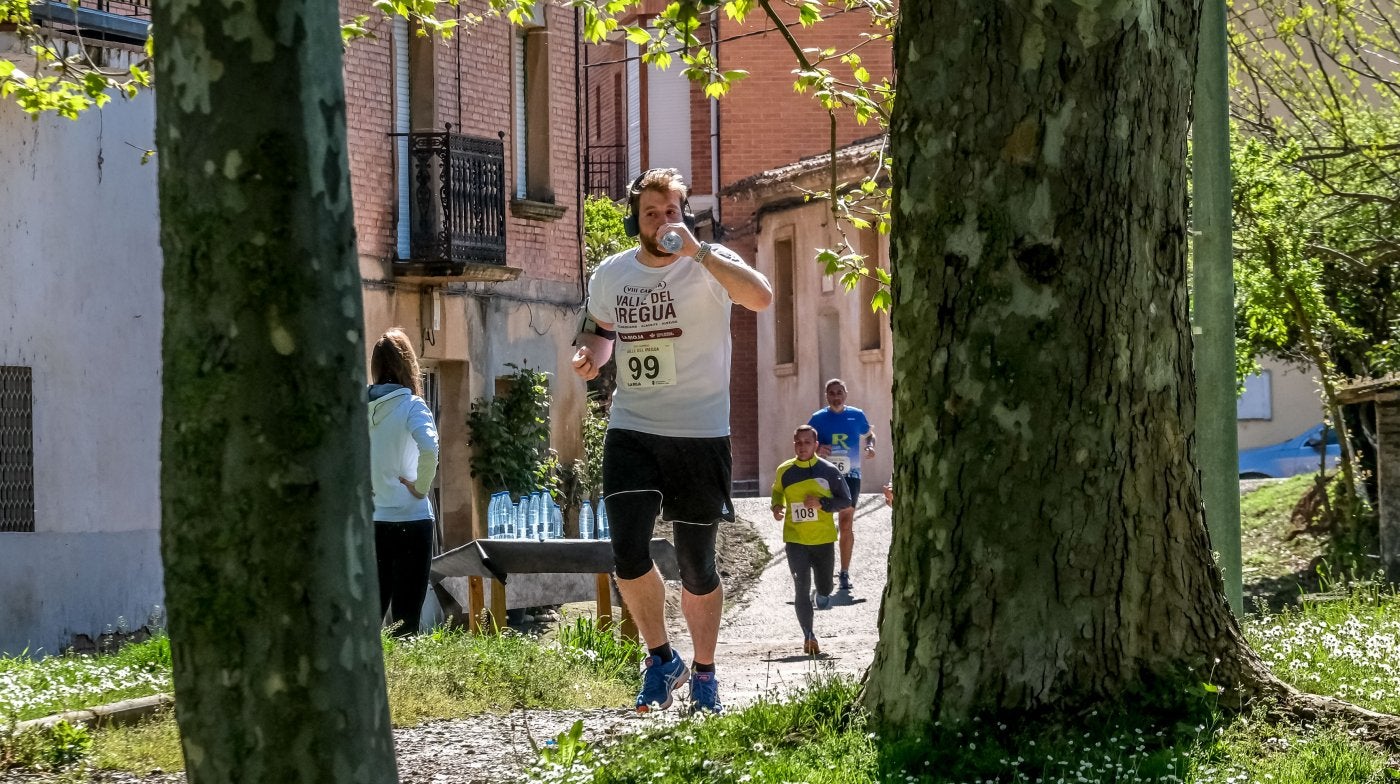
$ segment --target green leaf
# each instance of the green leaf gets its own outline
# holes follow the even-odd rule
[[[731,0],[723,5],[726,14],[730,19],[741,22],[758,6],[757,0]]]

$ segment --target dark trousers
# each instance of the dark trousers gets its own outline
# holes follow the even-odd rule
[[[790,571],[794,581],[794,605],[798,621],[805,638],[814,636],[813,625],[813,610],[811,592],[815,581],[816,594],[829,597],[833,589],[833,569],[835,554],[835,544],[807,545],[788,542],[784,545]]]
[[[374,525],[381,617],[392,607],[390,623],[403,622],[392,632],[396,636],[407,636],[419,632],[421,611],[428,584],[433,537],[433,520],[427,519],[405,522],[384,522],[376,521]]]

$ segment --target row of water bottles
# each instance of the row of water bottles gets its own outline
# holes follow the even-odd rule
[[[525,539],[542,540],[563,538],[563,520],[561,508],[554,503],[548,491],[541,490],[522,497],[519,503],[514,502],[507,491],[493,494],[488,505],[488,537],[494,539]],[[596,517],[589,501],[584,501],[579,513],[580,539],[607,539],[610,534],[605,508],[600,504]]]

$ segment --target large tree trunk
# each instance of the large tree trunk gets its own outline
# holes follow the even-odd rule
[[[231,5],[207,0],[157,1],[154,12],[165,311],[162,458],[162,542],[179,723],[190,782],[387,782],[396,778],[383,674],[367,494],[368,456],[361,298],[354,248],[337,9],[334,1],[260,0]]]
[[[876,656],[867,681],[866,703],[884,725],[908,728],[988,712],[1045,708],[1071,710],[1185,682],[1257,683],[1263,672],[1232,620],[1211,555],[1193,452],[1194,404],[1186,284],[1186,141],[1196,45],[1197,3],[1174,0],[1087,3],[1077,0],[903,2],[895,48],[900,84],[892,131],[894,175],[896,522]]]

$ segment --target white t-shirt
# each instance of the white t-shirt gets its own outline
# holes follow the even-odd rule
[[[731,341],[729,325],[732,300],[725,289],[706,269],[684,256],[663,268],[649,268],[637,260],[637,247],[607,258],[593,273],[588,288],[590,314],[599,322],[613,324],[617,332],[614,354],[617,364],[617,382],[608,427],[676,437],[720,437],[729,435]],[[711,251],[738,261],[732,251],[714,244]]]

